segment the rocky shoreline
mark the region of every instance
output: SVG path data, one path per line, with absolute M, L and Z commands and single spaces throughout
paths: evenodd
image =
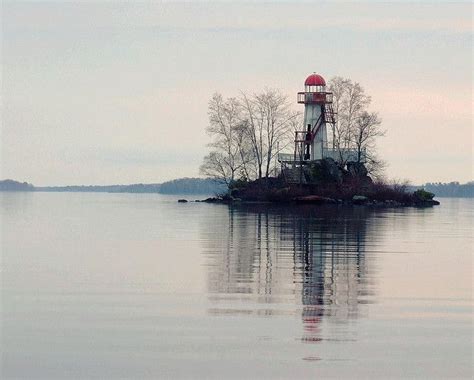
M 383 201 L 370 199 L 364 196 L 354 196 L 352 200 L 345 200 L 319 196 L 315 195 L 307 195 L 309 196 L 296 197 L 285 201 L 253 200 L 245 200 L 229 196 L 217 197 L 211 197 L 201 200 L 194 200 L 194 202 L 203 203 L 226 204 L 239 204 L 243 203 L 252 204 L 259 203 L 278 204 L 315 205 L 325 205 L 348 206 L 384 207 L 390 208 L 403 207 L 430 207 L 440 205 L 439 201 L 431 199 L 415 199 L 409 202 L 402 202 L 388 199 Z M 179 199 L 178 203 L 187 203 L 191 201 L 185 199 Z

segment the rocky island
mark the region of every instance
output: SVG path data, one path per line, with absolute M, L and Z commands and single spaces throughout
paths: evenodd
M 213 198 L 208 198 L 203 202 L 218 203 L 247 202 L 262 202 L 308 204 L 361 205 L 380 207 L 397 207 L 408 206 L 423 207 L 439 205 L 438 201 L 434 200 L 434 194 L 423 189 L 410 192 L 406 185 L 391 185 L 381 182 L 373 181 L 363 163 L 349 162 L 346 169 L 341 168 L 334 160 L 327 158 L 301 167 L 299 172 L 283 170 L 279 177 L 271 177 L 253 181 L 238 180 L 231 183 L 228 192 Z M 287 178 L 299 174 L 299 180 Z

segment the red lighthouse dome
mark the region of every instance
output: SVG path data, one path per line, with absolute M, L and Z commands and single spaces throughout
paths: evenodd
M 304 85 L 307 86 L 324 86 L 327 84 L 322 76 L 315 73 L 314 73 L 312 74 L 306 78 Z
M 304 84 L 305 88 L 305 92 L 298 92 L 297 97 L 297 102 L 306 104 L 321 104 L 332 103 L 332 94 L 326 91 L 326 83 L 324 78 L 320 74 L 313 73 L 307 77 Z

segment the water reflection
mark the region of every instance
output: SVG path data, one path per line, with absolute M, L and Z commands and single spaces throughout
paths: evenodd
M 214 223 L 207 223 L 204 232 L 205 251 L 208 269 L 208 289 L 214 306 L 208 312 L 212 314 L 232 314 L 271 315 L 300 313 L 303 325 L 303 342 L 316 342 L 321 340 L 321 324 L 325 321 L 337 326 L 355 319 L 365 312 L 364 305 L 372 301 L 373 291 L 371 271 L 374 271 L 374 259 L 367 251 L 367 244 L 377 245 L 377 230 L 383 218 L 377 211 L 363 208 L 306 207 L 269 207 L 265 205 L 241 205 L 229 207 L 228 212 L 216 216 Z

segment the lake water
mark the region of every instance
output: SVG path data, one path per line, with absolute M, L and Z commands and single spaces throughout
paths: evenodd
M 148 194 L 52 193 L 0 193 L 1 231 L 1 378 L 75 378 L 110 378 L 241 378 L 472 378 L 473 333 L 472 267 L 474 200 L 463 199 L 441 199 L 441 206 L 425 209 L 385 209 L 318 207 L 229 206 L 198 203 L 177 204 L 178 197 Z

